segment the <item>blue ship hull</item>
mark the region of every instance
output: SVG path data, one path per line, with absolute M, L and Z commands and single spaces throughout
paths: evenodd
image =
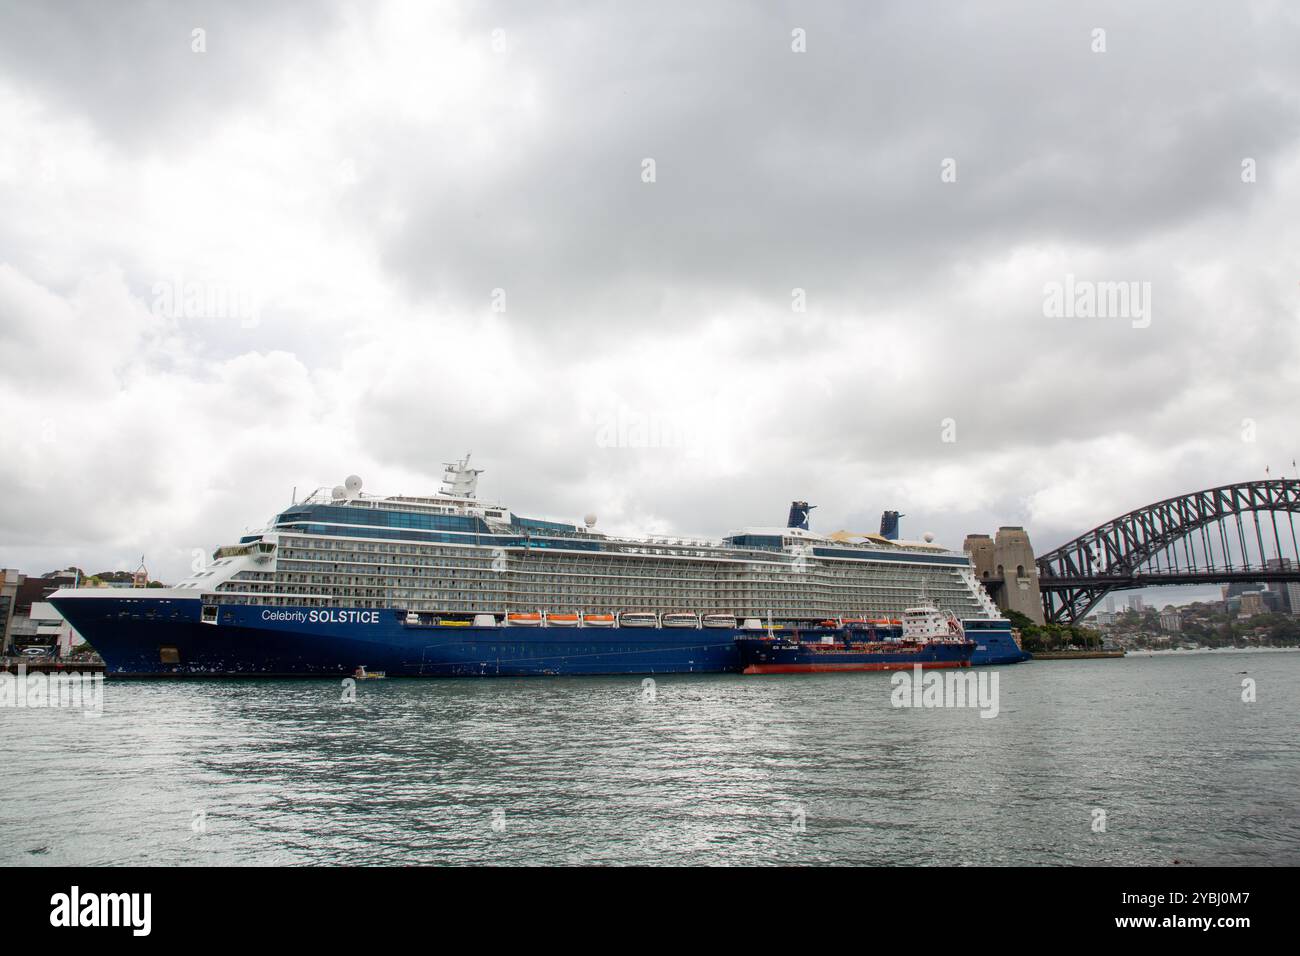
M 214 622 L 204 621 L 201 601 L 196 597 L 61 596 L 55 593 L 50 602 L 103 657 L 108 675 L 183 677 L 345 677 L 360 667 L 394 676 L 426 677 L 724 673 L 742 670 L 737 639 L 754 633 L 726 628 L 634 628 L 408 625 L 401 611 L 219 605 Z M 985 659 L 971 663 L 1011 663 L 1025 658 L 1005 631 L 1005 642 L 996 631 L 979 637 Z
M 407 626 L 400 611 L 387 610 L 362 611 L 297 607 L 221 606 L 216 624 L 202 622 L 200 602 L 194 599 L 102 598 L 55 598 L 51 602 L 106 661 L 106 674 L 124 676 L 351 676 L 359 666 L 393 676 L 429 677 L 713 673 L 738 671 L 737 630 L 720 628 L 652 628 Z
M 971 666 L 994 665 L 1006 665 L 1024 662 L 1032 659 L 1032 655 L 1021 649 L 1014 639 L 1009 622 L 980 620 L 964 622 L 966 636 L 976 644 L 970 660 Z

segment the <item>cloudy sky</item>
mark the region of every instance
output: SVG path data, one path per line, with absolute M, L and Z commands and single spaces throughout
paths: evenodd
M 1132 4 L 1008 3 L 601 4 L 40 3 L 0 2 L 0 502 L 0 564 L 37 573 L 73 562 L 89 569 L 133 568 L 143 552 L 157 578 L 185 575 L 194 550 L 228 542 L 304 492 L 359 473 L 371 493 L 433 491 L 443 462 L 470 450 L 485 472 L 480 492 L 525 514 L 571 520 L 593 510 L 606 530 L 719 534 L 743 525 L 781 523 L 792 497 L 816 502 L 815 529 L 874 530 L 884 507 L 905 511 L 904 531 L 960 546 L 964 533 L 1023 523 L 1040 552 L 1135 506 L 1182 492 L 1292 470 L 1300 365 L 1300 15 L 1290 3 L 1211 3 L 1135 11 Z M 1136 282 L 1127 313 L 1051 315 L 1049 290 Z

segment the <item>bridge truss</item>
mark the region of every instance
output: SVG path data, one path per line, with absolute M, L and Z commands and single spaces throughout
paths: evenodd
M 1176 584 L 1300 581 L 1300 552 L 1294 519 L 1300 508 L 1300 479 L 1283 478 L 1229 485 L 1167 499 L 1124 514 L 1037 558 L 1045 616 L 1049 624 L 1079 621 L 1110 591 Z

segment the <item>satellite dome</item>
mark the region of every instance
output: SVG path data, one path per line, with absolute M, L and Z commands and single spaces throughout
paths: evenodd
M 597 521 L 597 516 L 593 513 L 587 513 L 584 518 L 585 525 L 589 528 L 594 526 Z
M 935 536 L 933 532 L 925 532 L 923 535 L 923 540 L 927 543 L 931 543 L 935 540 Z
M 344 486 L 348 494 L 355 495 L 360 492 L 362 485 L 362 479 L 356 475 L 351 475 L 344 481 Z
M 332 498 L 335 500 L 340 500 L 346 497 L 346 488 L 342 485 L 334 487 L 332 491 Z

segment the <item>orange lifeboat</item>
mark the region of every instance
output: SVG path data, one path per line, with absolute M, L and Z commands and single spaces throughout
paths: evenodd
M 616 620 L 614 614 L 588 614 L 584 616 L 584 622 L 586 626 L 593 627 L 614 627 Z
M 507 625 L 520 626 L 541 626 L 542 622 L 542 615 L 538 612 L 515 612 L 507 614 Z
M 580 625 L 581 619 L 577 613 L 563 612 L 547 614 L 547 626 L 576 627 Z

